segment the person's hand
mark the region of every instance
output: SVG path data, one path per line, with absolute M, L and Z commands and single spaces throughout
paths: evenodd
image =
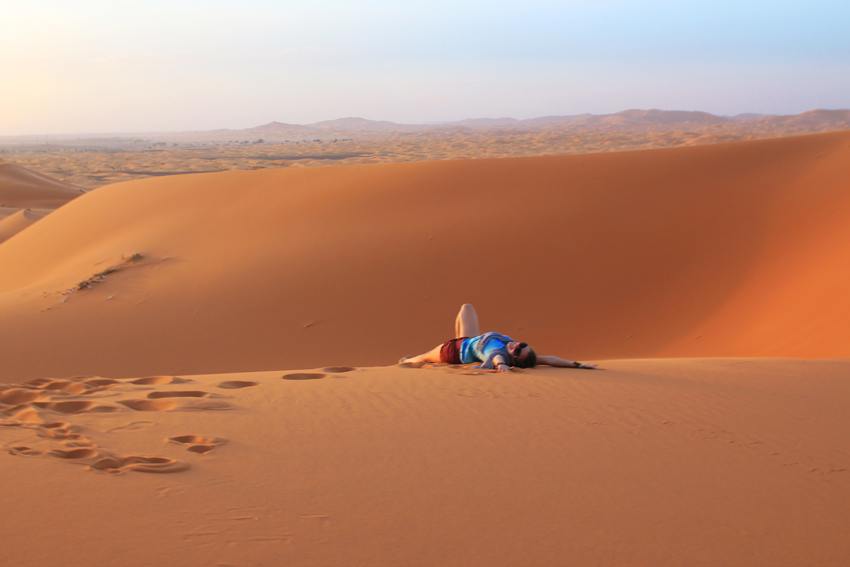
M 512 367 L 506 364 L 501 364 L 496 367 L 497 372 L 502 372 L 500 373 L 507 372 L 511 372 L 512 368 Z
M 584 369 L 594 369 L 598 368 L 598 365 L 590 363 L 586 363 L 576 362 L 575 368 Z

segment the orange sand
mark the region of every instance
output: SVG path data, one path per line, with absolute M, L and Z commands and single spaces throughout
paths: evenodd
M 25 228 L 31 225 L 51 212 L 51 209 L 20 209 L 6 216 L 0 217 L 0 244 Z
M 50 213 L 54 209 L 81 195 L 83 190 L 19 166 L 0 162 L 0 244 L 6 240 Z
M 840 133 L 724 145 L 615 154 L 220 173 L 153 179 L 103 187 L 74 200 L 0 244 L 0 496 L 5 512 L 0 528 L 2 565 L 241 566 L 716 566 L 845 566 L 850 555 L 850 453 L 847 449 L 850 361 L 787 359 L 849 356 L 850 134 Z M 541 368 L 497 375 L 460 367 L 423 368 L 373 367 L 428 348 L 449 336 L 458 304 L 473 301 L 485 325 L 527 340 L 544 353 L 601 361 L 602 371 Z M 16 212 L 0 221 L 0 230 L 25 218 Z M 656 358 L 767 355 L 775 358 Z
M 604 362 L 605 371 L 538 369 L 510 375 L 478 375 L 455 369 L 364 368 L 332 373 L 318 370 L 187 377 L 192 381 L 175 384 L 169 376 L 144 380 L 43 382 L 29 391 L 41 397 L 25 406 L 39 410 L 23 425 L 0 427 L 0 443 L 14 455 L 1 455 L 0 487 L 7 519 L 0 526 L 4 564 L 19 566 L 55 565 L 308 566 L 532 566 L 577 565 L 628 566 L 844 566 L 850 551 L 847 529 L 850 504 L 850 455 L 846 448 L 850 362 L 736 359 L 692 360 L 628 360 Z
M 126 375 L 257 370 L 333 363 L 386 364 L 447 339 L 458 304 L 471 301 L 480 309 L 483 327 L 504 330 L 546 351 L 574 358 L 733 355 L 833 357 L 849 355 L 850 197 L 850 135 L 841 133 L 703 147 L 595 155 L 235 172 L 150 179 L 100 188 L 75 200 L 0 247 L 0 353 L 4 360 L 0 380 L 84 374 Z M 145 257 L 84 291 L 74 287 L 139 252 Z
M 26 208 L 30 207 L 51 208 L 57 207 L 80 195 L 83 191 L 72 186 L 17 165 L 0 162 L 0 207 L 9 207 Z

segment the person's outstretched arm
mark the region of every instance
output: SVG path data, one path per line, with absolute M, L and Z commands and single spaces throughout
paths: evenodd
M 475 366 L 476 369 L 489 371 L 492 372 L 510 372 L 513 368 L 507 361 L 507 360 L 502 354 L 496 354 L 484 361 L 480 364 Z
M 509 372 L 512 370 L 512 366 L 508 364 L 506 359 L 501 355 L 496 355 L 493 360 L 494 369 L 498 372 Z
M 597 369 L 597 364 L 589 364 L 567 359 L 552 355 L 537 355 L 537 364 L 541 364 L 556 367 L 591 369 Z

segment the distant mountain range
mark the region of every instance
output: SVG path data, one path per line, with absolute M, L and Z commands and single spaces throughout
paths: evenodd
M 443 135 L 526 132 L 613 132 L 646 133 L 684 130 L 717 134 L 726 131 L 763 136 L 850 129 L 850 109 L 827 110 L 819 109 L 792 115 L 768 115 L 748 113 L 731 116 L 723 116 L 697 111 L 676 111 L 653 109 L 631 109 L 611 114 L 585 114 L 517 119 L 508 117 L 467 119 L 458 121 L 426 124 L 411 124 L 371 120 L 359 117 L 348 117 L 305 124 L 274 122 L 243 129 L 222 129 L 203 131 L 110 134 L 0 137 L 0 145 L 57 143 L 65 145 L 101 143 L 115 144 L 124 141 L 139 143 L 183 143 L 277 142 L 322 141 L 341 139 L 374 140 L 413 135 Z
M 370 120 L 358 117 L 348 117 L 306 124 L 296 124 L 273 122 L 245 129 L 160 134 L 166 138 L 199 139 L 242 139 L 261 138 L 265 141 L 294 141 L 300 139 L 323 139 L 345 137 L 362 137 L 373 138 L 396 134 L 518 131 L 523 132 L 542 130 L 569 130 L 582 131 L 674 129 L 701 128 L 716 126 L 733 126 L 737 128 L 748 125 L 756 129 L 776 128 L 793 131 L 818 131 L 850 128 L 850 110 L 814 110 L 795 115 L 779 115 L 743 114 L 732 116 L 721 116 L 699 111 L 672 111 L 653 109 L 645 110 L 633 109 L 611 114 L 586 114 L 559 116 L 547 116 L 528 119 L 502 118 L 482 118 L 430 124 L 410 124 Z

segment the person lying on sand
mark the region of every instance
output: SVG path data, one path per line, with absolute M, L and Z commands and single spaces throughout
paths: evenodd
M 429 351 L 413 357 L 403 357 L 398 363 L 403 364 L 435 363 L 464 364 L 482 362 L 478 368 L 508 373 L 513 367 L 530 368 L 539 364 L 559 367 L 595 369 L 596 364 L 587 364 L 550 355 L 538 355 L 527 343 L 517 341 L 506 335 L 494 332 L 481 334 L 477 314 L 472 304 L 463 304 L 460 309 L 455 321 L 455 338 L 438 345 Z

